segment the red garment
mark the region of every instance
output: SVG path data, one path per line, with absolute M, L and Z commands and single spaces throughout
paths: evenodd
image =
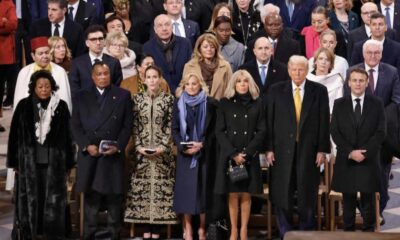
M 302 35 L 304 35 L 305 41 L 306 57 L 309 59 L 314 56 L 315 51 L 320 47 L 320 42 L 319 33 L 315 31 L 312 27 L 313 26 L 307 26 L 309 27 L 304 27 L 302 31 L 301 32 Z
M 16 62 L 15 55 L 15 33 L 17 28 L 18 22 L 16 14 L 16 10 L 15 6 L 11 0 L 1 0 L 0 3 L 0 61 L 0 65 L 8 64 L 12 64 Z

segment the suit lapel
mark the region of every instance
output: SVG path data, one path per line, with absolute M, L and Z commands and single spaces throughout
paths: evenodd
M 357 127 L 357 125 L 354 114 L 353 104 L 352 100 L 351 95 L 347 95 L 346 98 L 346 102 L 345 107 L 346 105 L 346 111 L 349 116 L 349 119 L 351 119 L 352 124 L 354 127 L 355 130 Z
M 364 100 L 360 122 L 358 126 L 358 127 L 362 126 L 363 123 L 366 118 L 370 113 L 371 109 L 369 106 L 370 106 L 370 97 L 366 95 L 365 94 Z
M 284 97 L 283 98 L 286 102 L 285 106 L 289 107 L 288 108 L 288 111 L 293 114 L 290 114 L 290 118 L 291 122 L 295 124 L 296 122 L 296 118 L 294 102 L 292 86 L 292 81 L 287 81 L 283 90 L 283 93 Z
M 190 26 L 187 22 L 186 20 L 182 19 L 183 25 L 185 30 L 186 38 L 190 37 L 190 30 L 191 30 Z
M 383 85 L 382 87 L 385 77 L 385 69 L 384 69 L 382 64 L 379 64 L 379 69 L 378 78 L 379 79 L 375 80 L 375 90 L 373 94 L 373 95 L 378 96 L 383 96 L 380 93 L 383 87 Z
M 74 21 L 79 23 L 83 23 L 85 15 L 85 6 L 81 0 L 78 5 L 78 7 L 76 15 Z
M 301 111 L 299 129 L 301 130 L 306 118 L 307 118 L 308 113 L 314 99 L 314 93 L 313 95 L 314 89 L 314 87 L 308 83 L 308 80 L 306 80 L 304 87 L 304 96 L 303 98 Z
M 95 125 L 94 129 L 98 129 L 102 124 L 110 118 L 110 116 L 114 110 L 115 108 L 115 106 L 119 99 L 119 97 L 116 92 L 114 87 L 112 85 L 111 87 L 108 93 L 107 93 L 103 109 L 98 111 L 101 111 L 97 122 Z

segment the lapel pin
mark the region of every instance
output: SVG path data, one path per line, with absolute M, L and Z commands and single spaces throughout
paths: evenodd
M 114 101 L 116 98 L 114 95 L 113 97 Z
M 276 71 L 274 68 L 273 70 L 274 74 Z

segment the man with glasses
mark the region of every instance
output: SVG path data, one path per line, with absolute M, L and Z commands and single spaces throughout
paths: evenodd
M 92 25 L 87 28 L 85 35 L 86 40 L 85 43 L 89 50 L 89 52 L 73 60 L 72 63 L 71 69 L 69 73 L 69 78 L 72 94 L 73 99 L 79 91 L 86 88 L 93 86 L 93 82 L 91 78 L 89 69 L 91 69 L 94 64 L 101 61 L 108 65 L 109 69 L 110 69 L 111 83 L 118 86 L 122 80 L 122 73 L 121 66 L 119 60 L 112 57 L 106 54 L 103 54 L 103 49 L 105 45 L 105 30 L 102 26 L 98 25 Z

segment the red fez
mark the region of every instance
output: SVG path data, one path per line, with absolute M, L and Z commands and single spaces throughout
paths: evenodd
M 36 49 L 42 47 L 48 46 L 48 38 L 43 36 L 42 37 L 38 37 L 31 39 L 31 52 L 35 52 Z

